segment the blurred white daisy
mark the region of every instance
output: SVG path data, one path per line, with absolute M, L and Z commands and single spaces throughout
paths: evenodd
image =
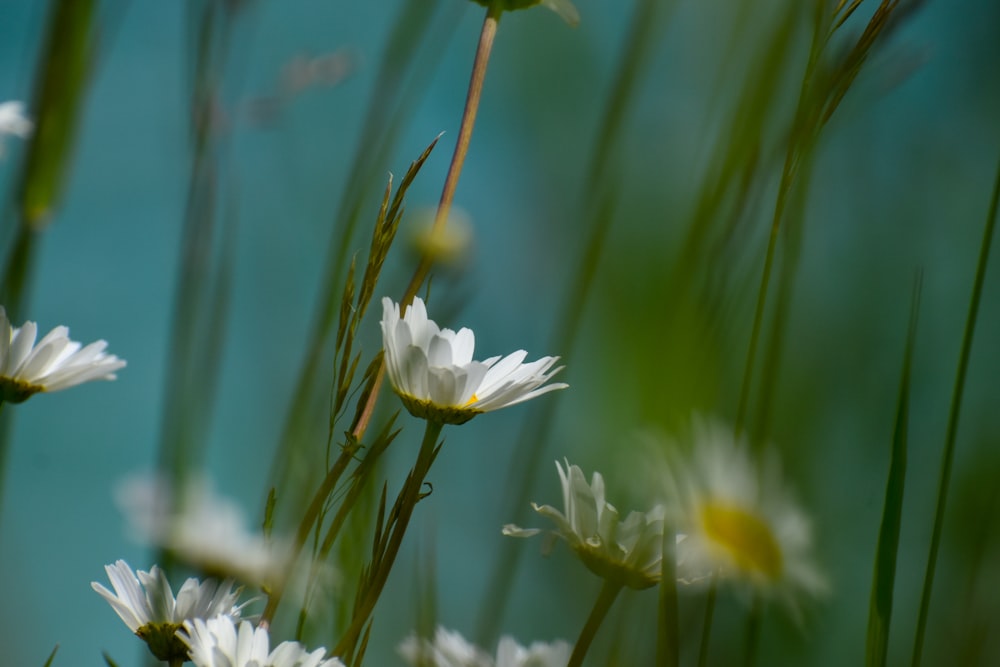
M 192 479 L 179 499 L 174 497 L 169 483 L 164 478 L 148 475 L 136 475 L 127 478 L 115 488 L 116 502 L 125 514 L 133 535 L 140 541 L 167 549 L 182 562 L 208 574 L 234 577 L 244 583 L 256 585 L 279 585 L 287 573 L 291 547 L 287 541 L 266 538 L 262 532 L 248 530 L 245 513 L 237 503 L 216 494 L 206 479 Z
M 493 660 L 489 655 L 468 641 L 458 631 L 450 631 L 440 626 L 436 629 L 433 641 L 412 635 L 404 640 L 398 647 L 399 655 L 412 667 L 493 667 Z
M 522 647 L 511 636 L 503 636 L 498 645 L 495 667 L 567 667 L 572 651 L 572 645 L 564 641 L 560 640 L 551 643 L 535 642 L 527 647 Z
M 686 582 L 704 581 L 713 576 L 749 589 L 766 598 L 780 599 L 797 615 L 799 595 L 818 596 L 826 592 L 827 583 L 811 557 L 812 540 L 809 520 L 786 492 L 777 459 L 769 452 L 760 468 L 751 461 L 747 443 L 734 438 L 732 429 L 720 423 L 702 423 L 695 426 L 693 451 L 689 460 L 672 460 L 668 477 L 675 501 L 677 529 L 688 536 L 678 547 L 678 575 Z
M 534 510 L 556 523 L 555 535 L 566 541 L 590 570 L 605 579 L 636 589 L 647 588 L 657 584 L 661 577 L 662 547 L 665 509 L 659 505 L 645 513 L 632 511 L 623 522 L 616 508 L 606 501 L 604 481 L 600 473 L 594 472 L 589 485 L 580 468 L 566 462 L 566 469 L 556 462 L 562 486 L 565 514 L 548 505 L 540 506 L 532 502 Z M 530 537 L 543 531 L 537 529 L 525 529 L 508 523 L 502 530 L 505 535 L 517 537 Z
M 553 368 L 559 357 L 544 357 L 531 363 L 523 363 L 527 353 L 521 349 L 503 358 L 497 356 L 481 361 L 473 361 L 475 342 L 474 333 L 466 327 L 456 331 L 439 328 L 435 322 L 428 319 L 425 303 L 416 297 L 401 319 L 399 306 L 387 297 L 383 299 L 383 318 L 381 323 L 386 367 L 391 383 L 407 408 L 414 416 L 441 423 L 461 424 L 479 414 L 523 402 L 542 394 L 569 386 L 562 383 L 545 384 L 563 367 Z
M 12 135 L 24 139 L 31 135 L 34 125 L 26 113 L 24 103 L 19 101 L 7 101 L 0 104 L 0 159 L 5 155 L 5 146 L 1 135 Z
M 243 605 L 236 604 L 241 588 L 235 588 L 232 579 L 220 582 L 210 579 L 200 582 L 192 577 L 186 580 L 175 598 L 163 571 L 154 565 L 149 572 L 141 571 L 134 572 L 123 559 L 104 567 L 115 592 L 110 591 L 98 582 L 92 582 L 92 588 L 108 602 L 130 630 L 145 641 L 153 655 L 164 661 L 186 659 L 188 649 L 175 637 L 185 620 L 209 618 L 225 615 L 239 618 Z
M 41 339 L 36 346 L 37 324 L 29 321 L 19 328 L 13 328 L 4 308 L 0 305 L 0 402 L 20 403 L 36 393 L 58 391 L 92 380 L 111 380 L 116 378 L 115 371 L 125 366 L 127 362 L 104 352 L 107 345 L 105 341 L 99 340 L 84 347 L 68 338 L 69 329 L 64 326 L 58 326 Z
M 325 658 L 326 648 L 320 648 L 310 652 L 298 642 L 290 641 L 283 642 L 270 651 L 270 639 L 267 629 L 261 627 L 255 628 L 247 621 L 242 621 L 237 629 L 234 620 L 226 615 L 206 620 L 198 618 L 186 622 L 177 637 L 190 648 L 190 660 L 197 667 L 343 667 L 343 663 L 337 658 Z
M 438 626 L 433 641 L 411 635 L 400 644 L 398 651 L 402 658 L 413 667 L 566 667 L 573 647 L 564 641 L 550 643 L 536 642 L 527 647 L 521 647 L 513 637 L 505 636 L 499 642 L 495 659 L 484 651 L 467 641 L 457 632 Z

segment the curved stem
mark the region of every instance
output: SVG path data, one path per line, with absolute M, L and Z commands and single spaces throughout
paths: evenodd
M 622 584 L 613 582 L 609 580 L 605 580 L 595 604 L 577 641 L 567 667 L 580 667 L 589 647 L 612 604 L 622 588 Z

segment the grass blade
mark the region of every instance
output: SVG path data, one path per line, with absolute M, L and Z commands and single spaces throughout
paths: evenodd
M 1000 163 L 998 169 L 984 231 L 962 344 L 950 410 L 942 459 L 933 531 L 921 598 L 918 620 L 915 636 L 912 666 L 920 666 L 924 638 L 937 557 L 939 549 L 954 453 L 962 397 L 982 290 L 1000 199 Z
M 891 618 L 907 459 L 908 439 L 908 424 L 912 355 L 919 314 L 919 304 L 922 278 L 919 273 L 915 282 L 911 304 L 909 324 L 900 382 L 886 491 L 875 561 L 870 603 L 866 645 L 866 667 L 881 667 L 886 664 L 888 638 Z

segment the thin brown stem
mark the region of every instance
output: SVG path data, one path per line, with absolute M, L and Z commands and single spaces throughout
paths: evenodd
M 502 9 L 495 2 L 488 10 L 484 21 L 474 61 L 463 115 L 455 148 L 440 198 L 431 233 L 432 237 L 441 234 L 447 223 L 458 182 L 470 144 L 488 64 Z M 433 254 L 425 251 L 400 302 L 402 316 L 423 283 L 433 264 Z M 374 406 L 380 393 L 382 375 L 385 362 L 378 371 L 379 379 L 370 395 L 358 421 L 353 430 L 353 437 L 360 439 L 369 425 Z

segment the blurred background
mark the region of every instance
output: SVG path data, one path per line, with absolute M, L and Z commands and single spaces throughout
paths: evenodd
M 570 389 L 445 431 L 446 442 L 376 617 L 367 664 L 398 664 L 394 648 L 411 630 L 431 584 L 439 622 L 493 648 L 498 630 L 528 641 L 576 638 L 600 586 L 561 545 L 546 559 L 535 541 L 506 544 L 503 523 L 544 526 L 527 503 L 560 504 L 553 460 L 564 458 L 607 477 L 611 501 L 622 511 L 647 508 L 651 496 L 639 480 L 644 434 L 677 432 L 695 413 L 735 421 L 771 226 L 789 146 L 798 146 L 799 166 L 782 223 L 747 412 L 751 431 L 781 451 L 790 484 L 813 517 L 820 562 L 833 584 L 831 598 L 808 605 L 800 628 L 777 608 L 765 615 L 760 664 L 855 665 L 863 660 L 867 609 L 913 285 L 919 270 L 923 287 L 913 364 L 909 454 L 889 663 L 908 661 L 926 560 L 949 403 L 1000 146 L 1000 5 L 984 0 L 905 3 L 862 60 L 859 74 L 808 141 L 793 122 L 810 56 L 815 3 L 725 0 L 576 0 L 583 21 L 574 30 L 543 8 L 506 14 L 501 22 L 475 132 L 455 201 L 468 216 L 472 240 L 459 259 L 434 270 L 432 317 L 445 326 L 474 328 L 479 358 L 518 349 L 563 356 Z M 75 341 L 108 340 L 110 351 L 129 361 L 117 380 L 46 396 L 3 411 L 11 431 L 0 519 L 0 577 L 5 665 L 41 665 L 57 643 L 56 665 L 102 665 L 105 650 L 121 665 L 140 664 L 144 650 L 90 586 L 116 558 L 148 570 L 155 553 L 129 539 L 112 490 L 125 475 L 157 469 L 162 443 L 171 439 L 258 522 L 332 256 L 365 253 L 386 177 L 401 174 L 438 133 L 446 133 L 407 194 L 407 212 L 376 296 L 400 296 L 417 260 L 413 238 L 437 201 L 457 132 L 483 9 L 467 0 L 107 2 L 79 2 L 55 50 L 81 60 L 83 74 L 64 74 L 54 98 L 72 131 L 49 171 L 56 192 L 26 214 L 24 191 L 30 143 L 8 137 L 0 169 L 6 266 L 25 228 L 32 234 L 31 264 L 13 323 L 67 324 Z M 1000 271 L 987 270 L 967 381 L 925 655 L 926 664 L 997 665 L 1000 574 L 1000 413 Z M 0 100 L 24 100 L 37 120 L 41 77 L 60 3 L 1 0 L 0 5 Z M 655 593 L 623 594 L 591 653 L 591 663 L 652 664 Z M 711 662 L 724 665 L 740 651 L 746 604 L 721 594 Z M 834 34 L 820 56 L 829 73 L 848 58 L 877 6 L 868 0 Z M 404 413 L 385 471 L 397 486 L 419 445 L 421 425 Z M 704 603 L 698 596 L 681 596 L 683 659 L 693 658 Z M 495 568 L 513 552 L 518 560 L 509 601 L 496 599 Z M 372 308 L 360 334 L 366 357 L 379 349 L 378 308 Z M 187 320 L 215 347 L 185 348 L 178 323 Z M 177 298 L 219 289 L 222 309 Z M 357 206 L 357 232 L 343 232 L 349 207 Z M 388 392 L 379 401 L 382 416 L 399 408 Z

